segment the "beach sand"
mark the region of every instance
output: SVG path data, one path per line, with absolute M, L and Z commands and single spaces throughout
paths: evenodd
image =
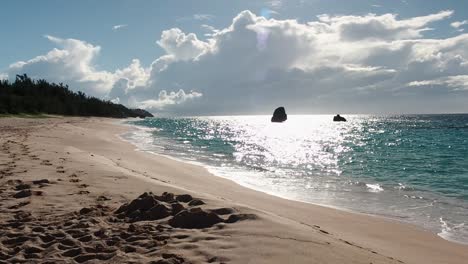
M 310 263 L 468 263 L 468 246 L 452 243 L 417 227 L 378 217 L 359 214 L 283 199 L 245 188 L 231 181 L 212 175 L 203 168 L 135 150 L 134 146 L 118 137 L 131 127 L 117 124 L 118 120 L 95 118 L 69 118 L 55 117 L 39 119 L 0 118 L 0 263 Z

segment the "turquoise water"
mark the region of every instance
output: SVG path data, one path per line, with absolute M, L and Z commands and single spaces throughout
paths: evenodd
M 285 123 L 271 123 L 268 116 L 240 116 L 173 118 L 153 118 L 130 122 L 140 128 L 125 135 L 127 139 L 135 143 L 141 150 L 153 152 L 204 165 L 214 174 L 231 179 L 245 186 L 286 198 L 390 217 L 415 224 L 432 231 L 447 239 L 468 244 L 468 115 L 411 115 L 389 116 L 347 116 L 349 123 L 331 123 L 332 116 L 311 115 L 307 116 L 289 116 Z

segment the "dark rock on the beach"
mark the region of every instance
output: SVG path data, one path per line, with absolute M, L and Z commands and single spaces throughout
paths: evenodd
M 148 212 L 144 214 L 143 218 L 145 218 L 145 220 L 156 220 L 164 218 L 170 215 L 170 210 L 166 206 L 162 204 L 159 204 L 155 206 L 148 210 Z
M 174 194 L 172 193 L 165 192 L 160 196 L 156 196 L 156 199 L 163 202 L 168 202 L 168 203 L 176 201 L 175 198 Z
M 31 190 L 24 190 L 20 191 L 13 195 L 13 197 L 19 199 L 19 198 L 23 198 L 31 196 L 32 194 Z
M 190 210 L 186 210 L 182 211 L 169 220 L 169 224 L 173 227 L 179 228 L 198 229 L 210 227 L 218 223 L 223 222 L 223 220 L 217 215 L 215 213 L 203 211 L 201 208 L 194 208 Z
M 19 184 L 14 188 L 17 190 L 24 190 L 29 189 L 32 187 L 28 184 L 23 183 Z
M 47 179 L 43 179 L 39 180 L 36 180 L 32 182 L 32 183 L 36 185 L 48 184 L 51 182 Z
M 82 208 L 79 212 L 80 215 L 85 215 L 90 213 L 94 211 L 93 210 L 92 208 Z
M 237 215 L 232 215 L 224 222 L 229 223 L 234 223 L 240 221 L 249 220 L 253 220 L 257 219 L 257 216 L 253 214 L 235 214 Z
M 202 201 L 203 200 L 198 199 L 194 199 L 187 204 L 190 206 L 197 206 L 206 204 Z
M 193 201 L 193 197 L 191 195 L 187 194 L 183 194 L 181 195 L 177 195 L 176 198 L 177 201 L 187 203 L 191 201 L 192 199 Z
M 287 115 L 284 107 L 279 107 L 276 109 L 275 110 L 271 119 L 271 122 L 283 122 L 287 120 Z
M 333 117 L 333 121 L 336 122 L 346 122 L 347 120 L 343 117 L 338 114 L 337 115 Z
M 209 210 L 212 212 L 219 215 L 226 215 L 230 214 L 235 213 L 235 210 L 231 208 L 218 208 L 220 209 L 215 209 Z
M 174 215 L 185 209 L 185 208 L 182 204 L 178 203 L 173 203 L 171 204 L 172 210 L 172 215 Z
M 159 199 L 169 201 L 174 201 L 174 195 L 167 193 L 160 197 L 156 196 L 151 193 L 144 193 L 134 200 L 127 204 L 122 205 L 119 209 L 115 211 L 115 214 L 119 215 L 120 218 L 129 218 L 133 221 L 158 220 L 166 217 L 172 214 L 172 206 L 170 207 L 166 206 L 163 202 L 158 201 Z

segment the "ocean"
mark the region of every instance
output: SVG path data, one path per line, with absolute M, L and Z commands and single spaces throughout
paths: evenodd
M 270 123 L 270 116 L 235 116 L 152 118 L 127 122 L 137 128 L 122 136 L 143 151 L 165 155 L 184 161 L 202 165 L 215 175 L 230 179 L 244 186 L 284 198 L 306 202 L 363 213 L 378 215 L 414 224 L 436 233 L 445 239 L 468 244 L 468 115 L 397 115 L 391 116 L 347 115 L 348 122 L 332 122 L 332 115 L 290 115 L 285 123 Z

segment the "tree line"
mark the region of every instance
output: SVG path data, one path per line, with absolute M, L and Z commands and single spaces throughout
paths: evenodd
M 7 80 L 0 80 L 0 114 L 49 114 L 71 116 L 90 116 L 119 118 L 134 117 L 151 117 L 152 115 L 145 110 L 137 109 L 130 109 L 120 104 L 115 104 L 110 101 L 88 96 L 82 92 L 74 92 L 69 89 L 68 85 L 51 83 L 43 79 L 33 80 L 25 74 L 23 75 L 17 75 L 14 83 Z

